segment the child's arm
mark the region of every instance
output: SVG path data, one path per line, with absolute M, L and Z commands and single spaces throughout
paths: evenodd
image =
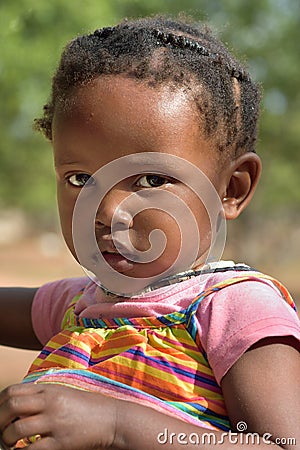
M 31 307 L 34 296 L 38 288 L 21 288 L 5 287 L 0 289 L 0 344 L 5 345 L 22 348 L 37 350 L 43 347 L 36 337 L 32 327 L 31 314 Z
M 242 422 L 246 423 L 248 433 L 258 433 L 253 436 L 237 433 L 230 434 L 219 431 L 212 431 L 185 423 L 172 417 L 157 412 L 151 408 L 93 393 L 86 392 L 61 386 L 37 384 L 27 384 L 11 386 L 0 394 L 0 430 L 4 430 L 3 435 L 4 441 L 11 445 L 24 436 L 42 434 L 42 439 L 31 445 L 34 450 L 88 450 L 97 449 L 154 450 L 162 448 L 172 450 L 201 448 L 210 450 L 215 442 L 217 448 L 231 449 L 268 449 L 273 441 L 272 449 L 300 449 L 300 385 L 299 381 L 300 369 L 300 355 L 294 346 L 296 339 L 284 338 L 265 339 L 245 353 L 223 378 L 222 385 L 230 417 L 234 426 Z M 20 416 L 24 417 L 11 423 L 13 419 Z
M 232 424 L 235 428 L 238 422 L 243 421 L 247 424 L 247 432 L 256 432 L 262 435 L 266 433 L 272 434 L 272 440 L 281 440 L 281 447 L 289 449 L 300 449 L 300 342 L 292 336 L 282 336 L 280 337 L 270 337 L 263 339 L 253 346 L 238 360 L 224 377 L 222 383 L 222 388 L 227 409 Z

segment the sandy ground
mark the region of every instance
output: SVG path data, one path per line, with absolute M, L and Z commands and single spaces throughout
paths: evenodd
M 59 238 L 52 234 L 45 234 L 40 237 L 18 242 L 18 244 L 2 246 L 0 248 L 1 259 L 0 274 L 0 286 L 39 286 L 46 282 L 60 278 L 84 275 L 83 271 L 73 259 Z M 26 373 L 37 352 L 14 349 L 0 346 L 0 388 L 20 381 Z

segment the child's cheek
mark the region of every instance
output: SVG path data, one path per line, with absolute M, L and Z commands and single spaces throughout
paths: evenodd
M 57 191 L 57 195 L 59 214 L 62 233 L 65 241 L 69 249 L 75 258 L 76 260 L 76 253 L 74 248 L 72 232 L 72 223 L 74 207 L 77 197 L 76 195 L 71 196 L 64 192 L 64 187 L 58 186 Z

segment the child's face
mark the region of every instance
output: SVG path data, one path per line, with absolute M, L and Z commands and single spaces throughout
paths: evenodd
M 216 151 L 213 146 L 203 135 L 195 107 L 182 89 L 173 90 L 167 86 L 152 88 L 131 79 L 120 76 L 102 76 L 88 85 L 77 90 L 69 100 L 67 108 L 56 108 L 53 125 L 53 141 L 58 190 L 58 203 L 63 234 L 69 248 L 76 258 L 72 234 L 72 218 L 75 202 L 86 180 L 98 170 L 124 156 L 152 152 L 155 161 L 155 155 L 163 153 L 183 158 L 201 170 L 211 180 L 220 198 L 226 190 L 224 176 L 221 170 L 217 170 Z M 211 240 L 211 226 L 206 209 L 197 195 L 184 183 L 160 174 L 145 173 L 145 167 L 141 166 L 140 171 L 128 177 L 124 167 L 124 175 L 120 181 L 107 192 L 97 209 L 95 230 L 98 246 L 108 264 L 117 271 L 131 277 L 141 278 L 155 276 L 161 274 L 174 264 L 180 250 L 181 243 L 180 224 L 162 208 L 147 208 L 131 218 L 123 205 L 120 211 L 120 227 L 127 226 L 131 243 L 139 251 L 144 252 L 149 249 L 149 234 L 156 229 L 162 230 L 166 238 L 166 246 L 161 255 L 153 261 L 141 262 L 131 253 L 133 261 L 119 254 L 114 245 L 111 227 L 113 215 L 119 206 L 130 194 L 162 190 L 176 195 L 190 208 L 196 220 L 200 236 L 200 244 L 196 256 L 197 262 L 190 261 L 189 265 L 194 267 L 204 262 Z M 191 249 L 196 246 L 191 239 Z

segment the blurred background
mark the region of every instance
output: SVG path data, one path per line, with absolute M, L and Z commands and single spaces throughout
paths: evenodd
M 209 24 L 236 55 L 246 62 L 254 78 L 262 83 L 264 94 L 260 126 L 260 136 L 257 149 L 263 160 L 264 172 L 255 198 L 237 222 L 229 224 L 225 258 L 243 261 L 278 278 L 286 284 L 300 306 L 299 262 L 300 246 L 300 185 L 299 181 L 300 161 L 300 91 L 299 80 L 300 2 L 296 0 L 251 0 L 240 2 L 233 0 L 53 0 L 49 1 L 29 0 L 0 0 L 0 94 L 1 98 L 0 123 L 0 285 L 38 286 L 48 281 L 69 276 L 82 275 L 82 271 L 67 252 L 59 231 L 55 198 L 55 181 L 52 163 L 51 146 L 43 137 L 32 131 L 32 120 L 41 114 L 43 104 L 47 101 L 52 75 L 64 44 L 76 35 L 92 31 L 97 28 L 113 25 L 125 17 L 131 18 L 157 13 L 175 14 L 182 11 Z M 30 352 L 0 347 L 0 387 L 20 381 L 34 355 Z

